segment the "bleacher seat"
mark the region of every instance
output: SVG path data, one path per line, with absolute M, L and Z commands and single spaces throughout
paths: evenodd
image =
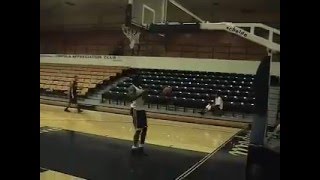
M 117 85 L 117 88 L 111 89 L 120 92 L 124 92 L 126 88 L 132 84 L 132 78 L 138 76 L 142 81 L 142 86 L 150 91 L 146 97 L 146 102 L 153 104 L 162 104 L 168 102 L 168 99 L 162 95 L 162 89 L 166 86 L 171 86 L 173 91 L 170 98 L 175 106 L 195 108 L 203 108 L 213 95 L 220 93 L 225 103 L 225 110 L 230 111 L 249 113 L 253 112 L 255 104 L 254 92 L 253 91 L 252 86 L 254 79 L 254 75 L 230 73 L 212 72 L 206 72 L 169 70 L 149 69 L 142 69 L 135 71 L 138 73 L 129 77 L 132 77 Z
M 40 93 L 53 94 L 64 96 L 66 96 L 69 88 L 70 80 L 71 82 L 76 74 L 78 77 L 78 85 L 79 89 L 78 91 L 80 96 L 85 96 L 89 91 L 98 87 L 107 81 L 111 79 L 121 73 L 128 68 L 122 67 L 113 67 L 93 66 L 71 65 L 65 64 L 67 65 L 61 64 L 40 64 Z

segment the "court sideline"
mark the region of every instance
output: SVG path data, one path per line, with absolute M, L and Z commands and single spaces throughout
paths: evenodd
M 132 159 L 129 152 L 133 133 L 131 116 L 92 111 L 86 111 L 82 114 L 77 114 L 74 110 L 70 113 L 64 112 L 62 107 L 46 105 L 40 104 L 40 121 L 41 145 L 41 155 L 42 165 L 51 166 L 50 170 L 56 170 L 63 173 L 76 175 L 79 177 L 90 177 L 90 179 L 99 179 L 107 175 L 99 171 L 94 173 L 96 177 L 92 177 L 92 173 L 84 171 L 82 174 L 72 166 L 80 167 L 85 169 L 94 166 L 98 169 L 106 165 L 93 161 L 88 162 L 84 161 L 79 165 L 72 165 L 70 157 L 65 155 L 65 147 L 68 146 L 69 155 L 73 152 L 72 156 L 74 161 L 80 163 L 81 159 L 84 155 L 83 148 L 86 149 L 86 155 L 93 159 L 103 158 L 108 159 L 112 156 L 122 156 L 120 160 L 112 166 L 118 166 L 125 169 L 128 165 L 122 166 Z M 223 145 L 233 136 L 241 131 L 241 129 L 177 122 L 154 119 L 150 118 L 146 149 L 150 155 L 148 159 L 141 160 L 145 164 L 134 165 L 143 168 L 149 168 L 148 166 L 157 162 L 157 168 L 171 166 L 171 170 L 167 170 L 168 178 L 177 177 L 185 171 L 189 169 L 211 153 L 211 156 L 207 160 Z M 170 156 L 172 161 L 167 164 L 163 162 L 159 165 L 160 157 L 165 157 Z M 81 139 L 81 144 L 73 144 L 73 138 Z M 144 179 L 144 175 L 138 172 L 135 177 L 140 177 Z M 59 166 L 54 165 L 57 159 L 60 159 Z M 115 178 L 120 174 L 113 174 L 111 177 Z M 82 165 L 88 163 L 91 165 Z M 86 144 L 90 144 L 89 148 Z M 153 170 L 149 170 L 148 174 Z M 89 155 L 87 151 L 90 151 Z

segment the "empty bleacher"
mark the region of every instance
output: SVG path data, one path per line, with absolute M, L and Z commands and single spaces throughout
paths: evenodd
M 128 68 L 122 67 L 98 66 L 75 65 L 61 64 L 40 64 L 40 93 L 47 95 L 53 94 L 62 96 L 66 96 L 68 91 L 70 82 L 71 82 L 76 74 L 78 77 L 79 96 L 86 97 L 87 93 L 112 79 L 117 76 L 122 74 Z
M 101 87 L 107 90 L 102 91 L 102 102 L 109 102 L 116 101 L 117 104 L 121 104 L 124 102 L 129 102 L 127 94 L 127 89 L 138 76 L 142 87 L 148 90 L 148 94 L 144 97 L 148 107 L 152 108 L 155 104 L 157 108 L 165 107 L 168 110 L 169 109 L 177 111 L 181 110 L 186 111 L 192 110 L 194 112 L 205 107 L 208 102 L 219 92 L 224 102 L 224 112 L 235 114 L 250 114 L 254 112 L 255 106 L 255 95 L 253 89 L 253 83 L 255 76 L 250 74 L 225 73 L 219 72 L 187 71 L 155 69 L 131 69 L 124 67 L 98 66 L 59 64 L 41 64 L 40 69 L 40 93 L 43 95 L 55 95 L 67 97 L 67 93 L 70 83 L 76 74 L 78 77 L 79 97 L 87 97 Z M 162 93 L 163 88 L 167 86 L 171 86 L 173 90 L 171 97 L 165 97 Z M 124 77 L 116 86 L 109 88 L 103 85 L 109 84 L 117 78 Z M 278 84 L 279 81 L 277 77 L 271 77 L 271 84 Z M 132 72 L 131 74 L 126 72 Z
M 103 95 L 103 99 L 115 99 L 121 101 L 126 101 L 127 88 L 131 85 L 134 78 L 138 76 L 142 83 L 141 87 L 148 89 L 148 95 L 144 98 L 149 105 L 154 104 L 160 105 L 163 104 L 167 105 L 170 101 L 170 105 L 174 105 L 175 109 L 179 107 L 183 107 L 184 111 L 188 108 L 197 109 L 204 108 L 210 98 L 218 93 L 220 94 L 224 101 L 224 111 L 247 113 L 251 113 L 254 111 L 255 103 L 255 96 L 253 90 L 254 75 L 246 74 L 211 72 L 184 71 L 172 70 L 141 69 L 140 69 L 128 79 L 118 84 Z M 171 86 L 173 90 L 172 96 L 168 98 L 162 95 L 162 89 L 166 86 Z

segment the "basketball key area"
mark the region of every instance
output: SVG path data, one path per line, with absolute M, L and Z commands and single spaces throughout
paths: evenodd
M 157 119 L 149 119 L 149 126 L 145 149 L 146 155 L 135 155 L 131 154 L 132 136 L 134 130 L 132 126 L 132 120 L 130 116 L 100 112 L 90 111 L 86 111 L 82 114 L 63 112 L 63 108 L 49 105 L 41 105 L 40 140 L 40 146 L 41 150 L 40 157 L 40 174 L 47 173 L 58 172 L 68 177 L 77 177 L 85 179 L 188 179 L 244 179 L 246 156 L 232 153 L 232 146 L 238 141 L 237 136 L 242 135 L 247 131 L 241 129 L 233 128 L 184 123 Z M 41 169 L 48 170 L 41 173 Z

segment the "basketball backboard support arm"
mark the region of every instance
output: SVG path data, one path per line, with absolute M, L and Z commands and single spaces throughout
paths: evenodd
M 224 30 L 242 37 L 256 43 L 261 45 L 276 52 L 280 52 L 280 44 L 273 42 L 273 34 L 276 34 L 280 36 L 280 31 L 276 29 L 267 26 L 259 23 L 233 23 L 224 22 L 220 23 L 200 23 L 200 29 L 205 30 Z M 254 31 L 257 27 L 265 29 L 269 31 L 269 34 L 268 39 L 258 36 L 254 34 Z M 249 32 L 241 28 L 242 27 L 249 27 L 250 31 Z
M 190 11 L 174 0 L 168 0 L 168 1 L 183 11 L 191 16 L 197 20 L 202 23 L 206 22 L 205 21 Z
M 280 52 L 280 42 L 275 42 L 273 38 L 276 33 L 280 38 L 280 31 L 278 30 L 259 23 L 232 23 L 228 22 L 214 23 L 172 23 L 159 23 L 151 24 L 148 30 L 152 32 L 158 32 L 156 33 L 166 32 L 173 29 L 182 31 L 187 32 L 196 32 L 203 30 L 207 30 L 226 31 L 261 45 L 272 51 L 272 53 Z M 255 29 L 260 28 L 269 31 L 269 36 L 266 38 L 255 34 Z M 249 32 L 242 27 L 250 28 Z

